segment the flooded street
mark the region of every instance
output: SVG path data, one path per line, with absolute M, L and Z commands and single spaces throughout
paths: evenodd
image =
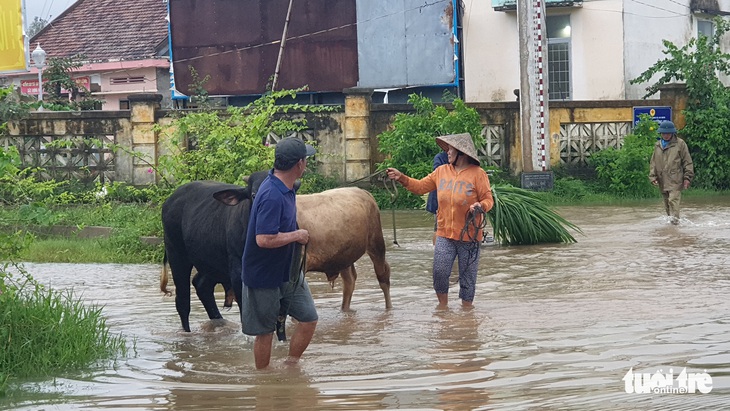
M 159 290 L 160 265 L 25 264 L 26 269 L 39 281 L 56 289 L 72 289 L 86 301 L 100 304 L 113 333 L 124 333 L 132 350 L 130 357 L 88 372 L 23 384 L 28 394 L 0 400 L 0 409 L 35 410 L 121 409 L 136 410 L 190 410 L 287 409 L 305 410 L 404 409 L 488 410 L 573 409 L 578 410 L 685 409 L 723 409 L 730 405 L 730 197 L 684 199 L 680 226 L 670 225 L 659 202 L 632 206 L 559 207 L 560 214 L 583 229 L 577 244 L 506 247 L 485 244 L 482 249 L 474 310 L 465 311 L 459 305 L 457 284 L 450 288 L 450 311 L 437 311 L 431 279 L 433 217 L 422 211 L 396 213 L 398 247 L 394 246 L 390 210 L 382 212 L 390 265 L 393 309 L 388 312 L 368 257 L 357 262 L 358 276 L 350 314 L 340 311 L 342 285 L 338 279 L 333 290 L 323 274 L 310 273 L 309 280 L 320 317 L 315 337 L 298 367 L 284 367 L 288 344 L 275 342 L 271 370 L 256 372 L 252 352 L 253 339 L 240 334 L 237 307 L 223 314 L 230 323 L 213 328 L 193 292 L 190 334 L 182 332 L 173 297 L 164 297 Z M 671 368 L 675 381 L 681 372 L 710 374 L 712 383 L 710 393 L 627 393 L 624 378 L 629 373 L 669 373 Z

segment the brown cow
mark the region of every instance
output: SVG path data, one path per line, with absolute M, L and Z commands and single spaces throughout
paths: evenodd
M 297 196 L 297 221 L 300 227 L 309 231 L 310 239 L 307 248 L 307 271 L 325 272 L 329 281 L 333 282 L 339 274 L 343 281 L 343 291 L 342 310 L 349 310 L 357 276 L 354 263 L 367 252 L 373 264 L 375 272 L 385 298 L 386 308 L 391 308 L 390 287 L 390 268 L 385 259 L 385 245 L 378 206 L 371 194 L 364 190 L 352 187 L 331 189 L 320 193 Z

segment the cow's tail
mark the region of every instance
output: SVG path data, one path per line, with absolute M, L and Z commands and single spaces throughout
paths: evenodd
M 160 289 L 166 296 L 170 296 L 171 292 L 167 289 L 168 279 L 168 273 L 167 266 L 168 260 L 166 250 L 164 254 L 163 261 L 162 270 L 160 278 Z

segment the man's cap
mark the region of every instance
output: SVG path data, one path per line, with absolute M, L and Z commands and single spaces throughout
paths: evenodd
M 657 130 L 659 134 L 672 133 L 677 133 L 677 129 L 672 121 L 663 121 L 659 126 L 658 130 Z
M 275 147 L 275 158 L 285 163 L 294 163 L 300 160 L 313 155 L 317 152 L 315 150 L 311 145 L 303 143 L 305 142 L 297 137 L 288 137 L 280 140 Z

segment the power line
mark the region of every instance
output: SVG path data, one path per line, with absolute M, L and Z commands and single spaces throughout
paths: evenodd
M 643 5 L 649 7 L 653 8 L 670 13 L 675 14 L 678 16 L 686 16 L 690 14 L 691 13 L 683 14 L 679 13 L 675 11 L 664 8 L 637 0 L 630 0 L 635 3 Z M 683 5 L 674 1 L 672 1 L 676 4 Z M 645 17 L 652 18 L 651 16 L 643 16 Z M 629 14 L 633 14 L 631 13 L 626 13 Z M 659 18 L 661 17 L 657 17 L 655 18 Z
M 668 0 L 671 2 L 686 8 L 689 9 L 691 9 L 690 6 L 686 5 L 687 4 L 680 3 L 675 0 Z
M 53 6 L 54 0 L 50 0 L 50 4 L 48 8 L 48 10 L 47 17 L 43 17 L 47 15 L 46 14 L 42 14 L 41 17 L 42 18 L 47 21 L 51 20 L 50 19 L 50 14 Z M 49 0 L 46 0 L 46 4 L 48 1 Z

